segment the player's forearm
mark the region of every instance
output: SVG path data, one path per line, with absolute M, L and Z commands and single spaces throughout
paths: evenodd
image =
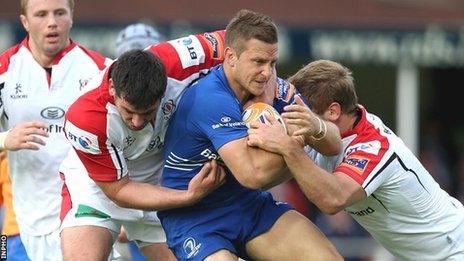
M 132 208 L 146 210 L 162 210 L 187 206 L 194 203 L 186 190 L 177 190 L 149 184 L 131 181 L 129 181 L 113 193 L 104 193 L 119 206 L 128 208 Z
M 325 131 L 323 139 L 316 139 L 312 137 L 306 137 L 306 143 L 320 153 L 326 156 L 332 156 L 336 155 L 340 153 L 342 148 L 340 132 L 337 126 L 331 122 L 325 121 Z
M 254 171 L 248 175 L 252 175 L 256 183 L 256 188 L 268 189 L 285 181 L 291 178 L 291 176 L 287 170 L 284 159 L 281 155 L 274 153 L 265 151 L 261 149 L 252 147 L 248 147 L 249 150 L 250 160 L 254 167 Z
M 295 144 L 291 145 L 287 144 L 283 149 L 283 156 L 288 167 L 293 176 L 300 186 L 301 189 L 308 199 L 312 202 L 323 212 L 327 214 L 334 214 L 344 209 L 346 205 L 346 198 L 343 192 L 342 186 L 338 183 L 336 178 L 331 174 L 316 165 L 312 159 L 308 157 L 305 151 L 300 146 Z

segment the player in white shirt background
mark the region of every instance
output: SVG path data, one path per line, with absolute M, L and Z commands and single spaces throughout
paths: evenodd
M 3 131 L 0 135 L 0 147 L 9 151 L 9 160 L 13 191 L 13 202 L 20 230 L 21 238 L 31 260 L 62 260 L 58 234 L 60 223 L 59 215 L 61 200 L 60 192 L 62 185 L 58 170 L 60 164 L 70 147 L 64 136 L 63 127 L 64 113 L 90 78 L 98 73 L 110 60 L 77 44 L 69 38 L 73 15 L 74 0 L 21 0 L 21 22 L 28 34 L 24 40 L 4 52 L 0 57 L 0 95 L 1 99 L 0 112 L 1 127 Z
M 278 129 L 260 124 L 254 124 L 249 137 L 249 145 L 255 146 L 281 154 L 299 185 L 307 197 L 324 213 L 331 214 L 344 210 L 366 229 L 372 236 L 397 258 L 401 260 L 464 260 L 464 208 L 461 202 L 447 194 L 432 177 L 415 156 L 395 134 L 376 116 L 367 112 L 357 101 L 353 78 L 349 69 L 335 62 L 320 59 L 307 65 L 289 79 L 312 106 L 311 110 L 303 105 L 290 105 L 282 115 L 288 125 L 293 125 L 301 129 L 294 135 L 305 135 L 308 117 L 314 113 L 338 126 L 342 137 L 343 151 L 338 156 L 326 157 L 309 148 L 304 149 L 294 137 L 279 134 Z

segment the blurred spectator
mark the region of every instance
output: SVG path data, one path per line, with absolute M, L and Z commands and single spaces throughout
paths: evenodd
M 27 254 L 20 237 L 18 225 L 16 221 L 16 216 L 13 209 L 12 198 L 12 189 L 9 174 L 8 161 L 6 157 L 7 154 L 6 151 L 0 151 L 0 204 L 3 205 L 4 210 L 4 214 L 3 225 L 1 234 L 7 236 L 7 248 L 8 260 L 15 261 L 25 261 L 29 260 Z
M 136 23 L 128 26 L 121 31 L 118 35 L 116 43 L 116 53 L 118 57 L 123 53 L 130 50 L 139 49 L 143 49 L 148 46 L 154 44 L 164 41 L 164 37 L 154 27 L 144 23 Z
M 456 172 L 457 176 L 457 186 L 456 197 L 462 202 L 464 202 L 464 154 L 461 154 L 457 164 Z
M 338 214 L 332 215 L 321 214 L 317 216 L 314 222 L 325 235 L 335 244 L 337 248 L 344 257 L 346 261 L 357 261 L 368 260 L 367 255 L 368 252 L 364 252 L 364 256 L 360 253 L 364 251 L 356 251 L 356 249 L 361 250 L 363 247 L 350 244 L 349 245 L 345 244 L 344 240 L 348 239 L 353 240 L 356 238 L 361 240 L 370 238 L 369 234 L 350 216 L 344 212 L 339 212 Z
M 441 126 L 439 122 L 433 119 L 426 121 L 424 129 L 424 135 L 422 143 L 421 142 L 422 146 L 419 157 L 424 166 L 434 178 L 443 190 L 447 191 L 448 193 L 452 193 L 451 182 L 451 172 L 449 168 L 449 164 L 447 160 L 449 156 L 446 150 L 443 146 L 442 141 L 442 133 Z

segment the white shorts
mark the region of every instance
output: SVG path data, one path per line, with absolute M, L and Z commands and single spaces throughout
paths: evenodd
M 162 243 L 166 242 L 166 237 L 161 225 L 159 222 L 129 221 L 124 221 L 111 218 L 103 218 L 87 216 L 76 216 L 76 212 L 77 208 L 72 208 L 65 217 L 61 226 L 61 230 L 68 227 L 85 226 L 96 226 L 105 228 L 109 230 L 113 237 L 113 242 L 115 242 L 120 232 L 122 225 L 125 228 L 128 239 L 137 243 L 140 248 L 155 243 Z
M 79 160 L 60 166 L 60 172 L 64 175 L 65 183 L 69 192 L 71 208 L 66 214 L 61 226 L 61 229 L 68 227 L 92 225 L 107 228 L 111 233 L 115 241 L 122 225 L 126 228 L 128 239 L 136 241 L 140 247 L 150 244 L 165 242 L 166 240 L 165 234 L 155 211 L 145 211 L 120 207 L 107 197 L 94 181 L 89 177 L 85 168 Z M 64 202 L 69 201 L 69 199 L 63 198 Z
M 24 246 L 28 256 L 30 260 L 58 261 L 63 260 L 62 256 L 59 232 L 60 231 L 56 230 L 51 233 L 46 235 L 36 236 L 29 235 L 25 233 L 20 233 L 21 240 Z

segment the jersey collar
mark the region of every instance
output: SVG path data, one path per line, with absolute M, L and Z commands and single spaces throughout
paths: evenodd
M 358 104 L 358 107 L 361 112 L 361 117 L 360 119 L 354 127 L 350 130 L 341 133 L 341 138 L 344 138 L 351 135 L 356 134 L 361 132 L 365 125 L 367 120 L 366 115 L 367 115 L 367 111 L 366 110 L 362 105 Z
M 58 53 L 57 53 L 52 61 L 52 65 L 54 65 L 58 64 L 63 57 L 77 45 L 71 38 L 70 40 L 70 44 L 69 44 L 65 47 Z M 21 45 L 22 45 L 28 49 L 30 51 L 31 51 L 29 45 L 29 35 L 25 37 L 21 43 Z

